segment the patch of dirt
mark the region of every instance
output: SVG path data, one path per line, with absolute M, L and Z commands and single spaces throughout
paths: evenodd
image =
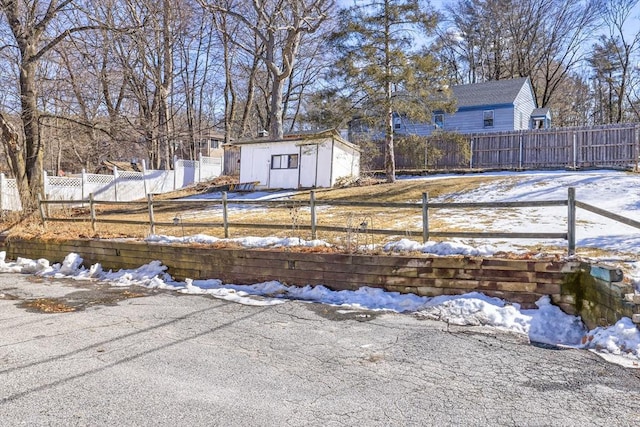
M 44 313 L 60 313 L 80 311 L 90 307 L 96 306 L 115 305 L 119 302 L 124 300 L 143 297 L 153 295 L 161 291 L 142 288 L 134 290 L 126 288 L 113 288 L 106 284 L 93 283 L 85 285 L 78 290 L 71 292 L 63 297 L 51 298 L 41 298 L 26 300 L 18 304 L 19 307 L 31 312 Z
M 60 299 L 56 298 L 37 298 L 39 299 L 23 301 L 20 305 L 19 303 L 19 307 L 27 309 L 28 311 L 46 313 L 59 313 L 76 311 L 76 309 L 66 304 L 66 302 Z

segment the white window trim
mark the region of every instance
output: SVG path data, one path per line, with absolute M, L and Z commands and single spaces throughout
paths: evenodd
M 445 117 L 444 113 L 434 113 L 433 118 L 434 127 L 437 128 L 444 128 L 445 124 Z M 437 117 L 439 116 L 441 117 L 440 124 L 438 122 Z
M 483 113 L 483 128 L 493 128 L 495 125 L 495 110 L 484 110 Z M 486 123 L 487 121 L 486 114 L 489 113 L 491 114 L 491 125 L 487 125 Z
M 298 169 L 299 163 L 299 154 L 277 154 L 271 156 L 271 164 L 270 168 L 273 170 L 292 169 Z M 295 166 L 290 166 L 294 157 L 295 159 Z

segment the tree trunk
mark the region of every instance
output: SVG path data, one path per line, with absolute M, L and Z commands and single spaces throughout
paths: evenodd
M 384 162 L 385 166 L 386 181 L 390 183 L 395 182 L 395 165 L 394 142 L 393 112 L 392 91 L 392 85 L 391 81 L 393 74 L 391 67 L 391 26 L 389 9 L 390 7 L 390 1 L 386 0 L 384 4 L 385 14 L 384 35 L 385 39 L 384 43 L 385 61 L 385 96 L 386 110 L 385 131 L 385 158 Z
M 43 176 L 42 174 L 44 165 L 43 148 L 40 138 L 39 115 L 37 107 L 37 97 L 35 81 L 36 67 L 34 62 L 24 61 L 20 69 L 21 104 L 22 110 L 21 116 L 24 128 L 25 141 L 24 145 L 26 149 L 26 155 L 23 159 L 26 174 L 23 176 L 21 171 L 15 170 L 17 180 L 25 179 L 27 181 L 18 183 L 18 187 L 23 189 L 28 186 L 29 191 L 23 195 L 21 190 L 21 197 L 23 205 L 23 210 L 27 212 L 31 211 L 35 208 L 37 195 L 41 193 L 43 189 Z
M 385 162 L 384 160 L 385 167 L 386 181 L 390 183 L 395 182 L 395 163 L 394 144 L 393 121 L 393 110 L 390 105 L 387 111 L 387 114 L 385 126 Z
M 271 138 L 278 140 L 283 139 L 283 96 L 284 80 L 278 76 L 274 76 L 271 96 L 270 101 L 270 117 L 269 115 L 270 129 L 269 134 Z
M 9 158 L 10 164 L 16 180 L 17 187 L 23 208 L 23 213 L 28 211 L 23 207 L 31 206 L 32 201 L 30 196 L 31 192 L 29 187 L 23 149 L 19 142 L 19 136 L 12 124 L 7 121 L 0 111 L 0 139 L 5 147 Z
M 259 57 L 254 55 L 252 66 L 248 78 L 247 94 L 246 101 L 243 112 L 240 127 L 240 137 L 246 137 L 250 128 L 249 123 L 250 113 L 254 103 L 255 92 L 255 78 L 258 69 L 259 61 Z M 261 129 L 256 129 L 257 132 Z M 254 137 L 257 135 L 253 135 Z

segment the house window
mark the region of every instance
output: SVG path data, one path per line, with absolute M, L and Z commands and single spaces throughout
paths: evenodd
M 533 129 L 541 129 L 545 128 L 544 118 L 534 118 L 533 121 Z
M 215 139 L 211 139 L 210 142 L 210 148 L 213 149 L 218 149 L 219 147 L 220 141 Z
M 483 127 L 485 128 L 489 128 L 494 126 L 494 111 L 492 110 L 487 110 L 483 112 Z
M 287 155 L 272 155 L 271 162 L 271 169 L 298 169 L 298 154 L 289 154 Z
M 394 129 L 401 129 L 402 123 L 402 118 L 399 114 L 394 112 L 393 115 L 393 116 Z
M 444 114 L 440 113 L 435 113 L 433 118 L 434 126 L 437 128 L 443 128 L 444 126 Z

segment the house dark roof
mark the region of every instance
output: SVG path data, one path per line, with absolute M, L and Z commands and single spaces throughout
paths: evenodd
M 523 85 L 527 83 L 528 78 L 523 78 L 491 81 L 479 83 L 453 86 L 452 88 L 453 94 L 457 101 L 458 108 L 484 106 L 491 105 L 512 104 L 515 100 Z
M 531 112 L 531 117 L 545 117 L 550 114 L 550 109 L 545 107 L 546 108 L 538 108 L 534 109 L 532 113 Z

